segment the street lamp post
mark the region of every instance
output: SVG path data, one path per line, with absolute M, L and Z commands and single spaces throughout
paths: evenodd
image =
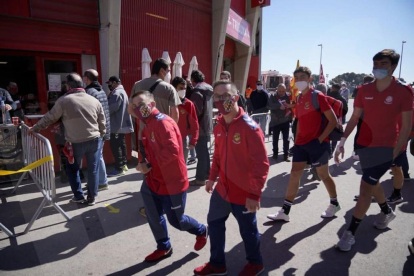
M 402 45 L 401 58 L 400 67 L 399 74 L 399 78 L 401 78 L 401 69 L 403 58 L 403 49 L 404 45 L 406 42 L 407 41 L 402 41 Z
M 321 44 L 319 44 L 317 45 L 321 47 L 320 60 L 320 65 L 319 69 L 320 67 L 319 75 L 320 77 L 321 73 L 321 67 L 322 55 L 322 51 L 323 45 Z

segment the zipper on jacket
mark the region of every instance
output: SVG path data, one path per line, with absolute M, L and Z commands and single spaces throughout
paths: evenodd
M 225 198 L 227 197 L 229 188 L 227 174 L 227 164 L 228 148 L 228 130 L 230 126 L 230 124 L 227 129 L 226 127 L 226 150 L 225 167 L 225 178 L 226 182 L 224 183 L 226 183 L 225 187 L 226 189 L 226 193 L 224 197 Z

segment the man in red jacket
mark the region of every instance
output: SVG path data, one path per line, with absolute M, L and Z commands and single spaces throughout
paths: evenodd
M 195 107 L 192 101 L 191 101 L 185 97 L 186 93 L 186 89 L 187 83 L 183 78 L 179 77 L 175 77 L 172 82 L 173 87 L 175 88 L 180 98 L 181 102 L 178 106 L 179 114 L 179 118 L 178 125 L 182 138 L 185 163 L 187 164 L 187 160 L 189 151 L 190 150 L 194 149 L 198 139 L 199 133 L 199 127 L 197 115 Z M 188 143 L 187 137 L 190 137 Z
M 176 228 L 182 231 L 186 231 L 196 236 L 196 243 L 194 247 L 196 251 L 201 250 L 207 242 L 208 232 L 206 225 L 201 224 L 191 217 L 184 215 L 186 201 L 187 191 L 189 185 L 188 181 L 186 165 L 184 161 L 182 142 L 181 135 L 177 125 L 173 119 L 157 110 L 153 95 L 147 91 L 135 91 L 131 97 L 133 110 L 135 114 L 145 125 L 142 134 L 142 140 L 145 150 L 147 160 L 137 166 L 137 170 L 143 173 L 145 177 L 141 187 L 141 193 L 144 203 L 149 224 L 157 244 L 157 249 L 145 258 L 145 261 L 152 262 L 171 256 L 172 250 L 167 230 L 166 222 L 163 214 L 165 213 L 171 225 Z
M 260 201 L 261 191 L 265 183 L 269 169 L 269 164 L 264 142 L 264 135 L 259 126 L 237 105 L 238 98 L 236 86 L 228 81 L 221 80 L 214 84 L 214 90 L 213 99 L 217 108 L 222 115 L 217 125 L 214 129 L 215 145 L 213 160 L 209 179 L 206 183 L 206 191 L 212 194 L 208 216 L 208 220 L 211 249 L 210 262 L 194 270 L 194 275 L 223 275 L 227 273 L 224 250 L 225 246 L 225 223 L 231 212 L 234 215 L 239 225 L 240 231 L 245 247 L 248 263 L 244 268 L 240 275 L 259 275 L 264 269 L 260 249 L 260 239 L 257 227 L 256 211 L 260 209 Z M 213 193 L 213 185 L 219 176 L 218 183 Z

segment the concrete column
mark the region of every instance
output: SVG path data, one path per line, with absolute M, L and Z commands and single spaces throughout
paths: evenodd
M 251 8 L 251 0 L 246 0 L 246 15 L 245 19 L 251 26 L 252 33 L 251 34 L 251 46 L 249 47 L 241 43 L 236 43 L 237 55 L 235 59 L 234 66 L 234 75 L 233 80 L 236 85 L 240 91 L 240 93 L 244 94 L 248 76 L 250 65 L 251 57 L 253 50 L 255 42 L 255 36 L 258 26 L 258 20 L 261 15 L 261 7 Z M 260 65 L 258 69 L 260 70 Z M 259 75 L 260 77 L 260 71 Z
M 121 6 L 121 0 L 99 0 L 100 20 L 100 28 L 99 35 L 100 45 L 101 71 L 102 81 L 104 82 L 108 80 L 111 75 L 120 76 L 120 28 Z M 109 92 L 107 86 L 102 86 L 108 95 Z
M 227 26 L 231 0 L 212 0 L 212 10 L 213 16 L 212 20 L 213 24 L 212 29 L 212 74 L 213 82 L 219 79 L 222 64 L 223 60 L 223 53 L 225 45 L 226 31 Z

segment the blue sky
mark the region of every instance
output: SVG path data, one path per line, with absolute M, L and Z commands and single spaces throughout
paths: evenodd
M 317 45 L 323 43 L 322 63 L 325 76 L 329 73 L 329 79 L 346 72 L 365 73 L 372 73 L 372 57 L 379 51 L 386 48 L 394 49 L 401 54 L 401 44 L 405 39 L 401 77 L 410 82 L 414 82 L 414 0 L 321 0 L 312 1 L 306 0 L 289 1 L 285 0 L 272 0 L 271 6 L 263 8 L 263 22 L 262 61 L 261 66 L 262 70 L 277 70 L 281 73 L 290 74 L 294 71 L 298 58 L 302 65 L 309 67 L 313 73 L 319 74 L 320 49 Z M 393 75 L 399 77 L 399 64 Z

